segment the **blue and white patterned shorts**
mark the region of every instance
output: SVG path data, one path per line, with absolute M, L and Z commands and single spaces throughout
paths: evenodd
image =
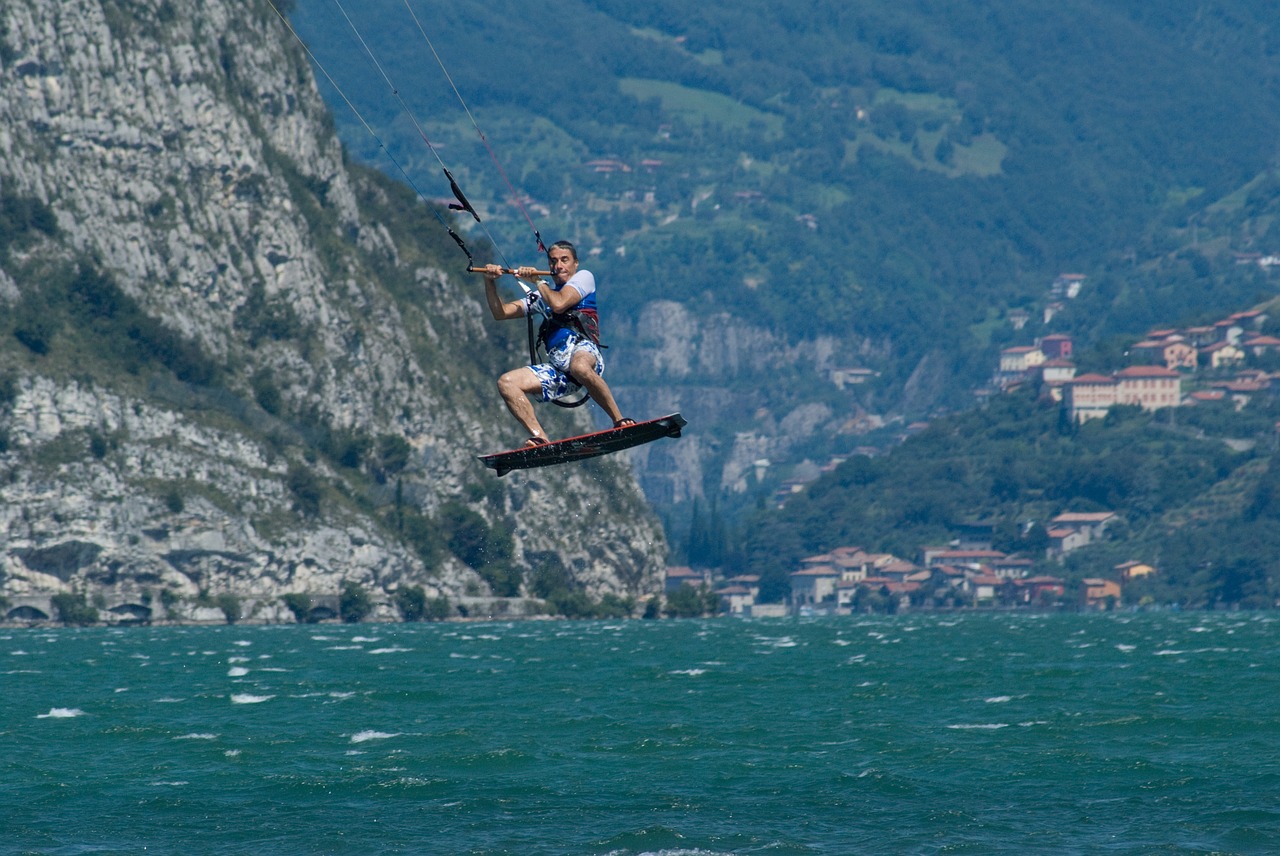
M 581 387 L 567 372 L 571 360 L 576 351 L 585 350 L 594 356 L 596 374 L 602 376 L 604 369 L 603 358 L 598 347 L 590 340 L 570 335 L 564 345 L 548 352 L 548 363 L 539 364 L 528 366 L 539 379 L 541 386 L 541 401 L 549 401 L 564 397 L 577 391 Z

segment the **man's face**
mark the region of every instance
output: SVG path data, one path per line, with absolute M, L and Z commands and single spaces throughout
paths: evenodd
M 560 247 L 553 247 L 549 253 L 549 259 L 550 271 L 557 284 L 562 285 L 576 273 L 579 267 L 578 260 L 574 257 L 573 253 L 566 248 Z

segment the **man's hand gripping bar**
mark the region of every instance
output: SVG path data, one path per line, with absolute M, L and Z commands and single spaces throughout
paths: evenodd
M 471 273 L 486 273 L 485 267 L 468 266 L 467 271 Z M 547 277 L 552 275 L 551 271 L 535 270 L 530 273 L 535 276 Z M 503 274 L 518 275 L 518 270 L 511 268 L 502 268 L 501 271 Z

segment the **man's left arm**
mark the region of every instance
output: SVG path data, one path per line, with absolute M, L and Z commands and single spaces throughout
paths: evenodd
M 558 291 L 552 288 L 550 284 L 541 279 L 537 281 L 538 291 L 543 300 L 554 314 L 560 314 L 568 311 L 580 303 L 585 296 L 575 281 L 578 275 L 566 282 Z

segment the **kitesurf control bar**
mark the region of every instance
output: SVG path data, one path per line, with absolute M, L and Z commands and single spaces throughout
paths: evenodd
M 485 272 L 485 268 L 472 265 L 467 268 L 467 272 L 476 273 L 481 273 Z M 531 275 L 546 277 L 553 275 L 550 271 L 534 270 Z M 502 274 L 516 275 L 518 269 L 508 268 L 502 268 Z

